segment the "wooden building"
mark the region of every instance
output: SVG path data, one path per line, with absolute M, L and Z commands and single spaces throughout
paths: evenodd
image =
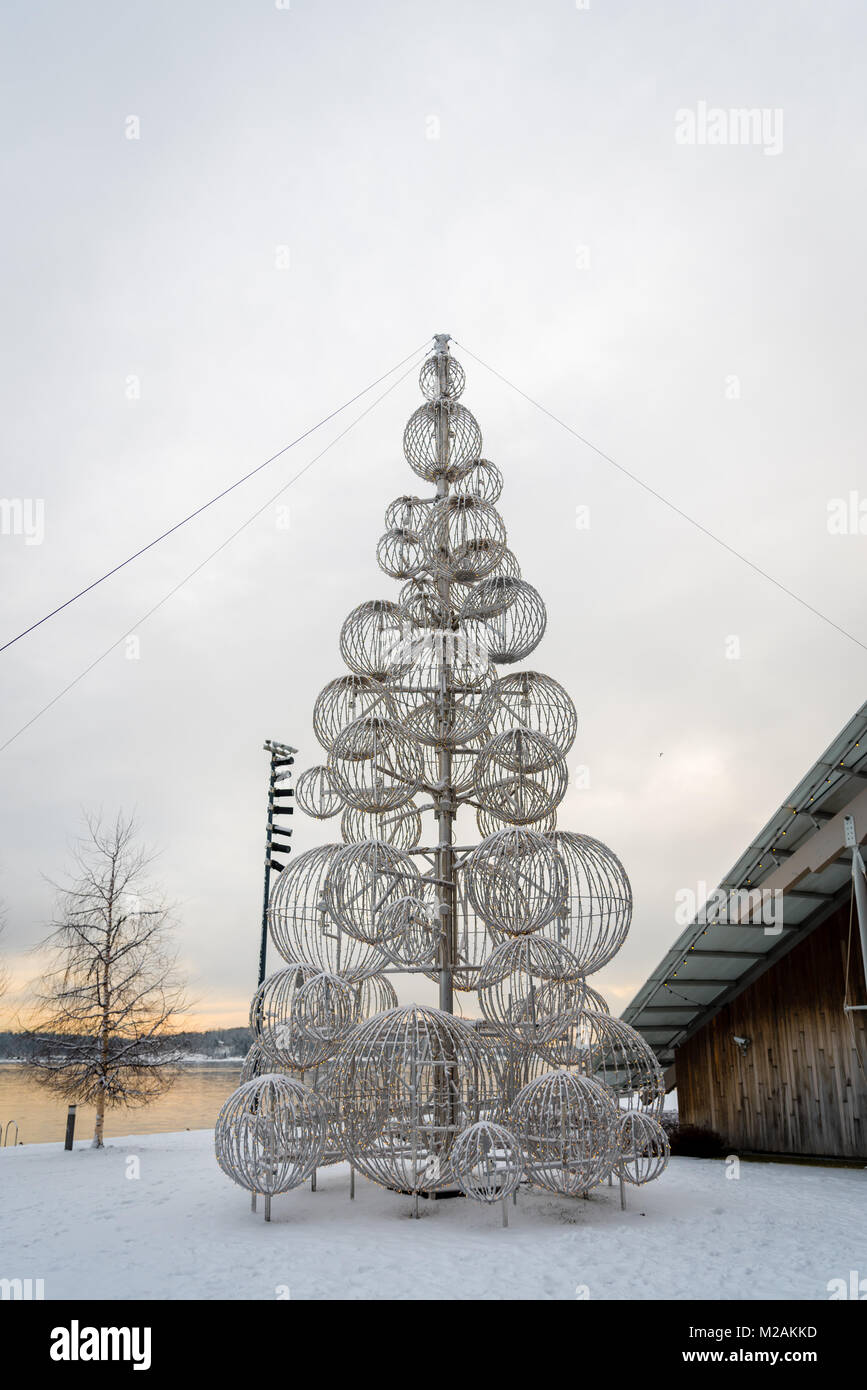
M 680 1121 L 718 1132 L 733 1151 L 867 1159 L 867 991 L 864 956 L 853 884 L 853 846 L 867 841 L 867 708 L 863 706 L 747 850 L 637 994 L 622 1016 L 644 1035 L 666 1067 L 668 1084 L 676 1085 Z

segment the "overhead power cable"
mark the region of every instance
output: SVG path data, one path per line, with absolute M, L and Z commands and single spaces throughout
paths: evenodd
M 704 535 L 823 622 L 866 652 L 867 644 L 861 640 L 730 544 L 603 450 L 489 364 L 485 362 L 463 344 L 457 344 L 461 349 L 487 370 L 538 410 L 556 423 L 598 456 Z
M 426 343 L 418 346 L 399 362 L 367 386 L 263 462 L 259 464 L 119 563 L 1 645 L 0 654 L 67 608 L 180 529 L 256 475 L 364 396 L 420 352 Z
M 417 357 L 407 370 L 369 405 L 339 434 L 228 536 L 119 637 L 65 686 L 32 717 L 0 745 L 0 754 L 4 751 L 77 685 L 119 646 L 161 608 L 265 511 L 277 501 L 285 492 L 359 423 L 411 373 L 423 358 Z

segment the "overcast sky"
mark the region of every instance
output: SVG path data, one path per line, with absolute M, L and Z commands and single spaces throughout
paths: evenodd
M 59 5 L 29 0 L 4 11 L 3 497 L 45 503 L 41 545 L 7 521 L 0 542 L 3 641 L 331 411 L 438 331 L 446 332 L 865 644 L 865 534 L 829 531 L 829 503 L 865 499 L 865 9 L 857 3 L 589 0 L 349 3 L 195 0 Z M 387 502 L 417 485 L 401 453 L 402 425 L 421 399 L 412 374 L 285 493 L 290 527 L 273 504 L 144 625 L 137 620 L 361 412 L 363 401 L 145 557 L 2 655 L 1 743 L 134 625 L 141 657 L 120 646 L 1 755 L 0 895 L 7 908 L 5 948 L 17 987 L 36 967 L 25 953 L 45 932 L 53 901 L 41 875 L 61 876 L 84 807 L 137 809 L 145 837 L 162 848 L 160 879 L 179 906 L 181 949 L 198 1003 L 193 1026 L 245 1022 L 257 964 L 267 736 L 299 746 L 298 770 L 320 759 L 309 716 L 318 689 L 342 670 L 336 641 L 343 616 L 362 599 L 396 595 L 373 558 Z M 570 768 L 587 767 L 591 785 L 568 792 L 559 825 L 605 839 L 625 862 L 637 906 L 628 944 L 597 980 L 619 1013 L 676 935 L 675 892 L 722 876 L 865 696 L 867 652 L 802 608 L 582 445 L 464 354 L 467 403 L 507 481 L 500 507 L 525 575 L 548 600 L 549 631 L 530 663 L 570 689 L 581 719 Z M 296 817 L 296 851 L 330 837 L 331 827 Z M 743 127 L 726 113 L 756 111 Z

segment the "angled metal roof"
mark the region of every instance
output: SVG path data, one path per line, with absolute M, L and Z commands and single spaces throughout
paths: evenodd
M 859 709 L 747 849 L 636 994 L 621 1016 L 644 1036 L 664 1066 L 674 1061 L 674 1049 L 807 935 L 850 897 L 851 851 L 844 848 L 843 816 L 853 814 L 859 843 L 867 839 L 867 703 Z

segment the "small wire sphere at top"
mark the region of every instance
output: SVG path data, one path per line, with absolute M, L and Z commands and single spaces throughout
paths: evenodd
M 453 494 L 463 496 L 471 496 L 488 503 L 496 503 L 501 496 L 504 484 L 503 474 L 498 466 L 488 459 L 478 458 L 454 485 Z
M 568 946 L 588 974 L 598 971 L 616 955 L 625 941 L 631 922 L 633 901 L 631 886 L 622 863 L 606 845 L 589 836 L 567 831 L 556 831 L 547 838 L 558 852 L 566 868 L 567 884 L 561 912 L 549 924 L 546 934 Z
M 344 803 L 340 794 L 334 785 L 327 767 L 323 765 L 317 765 L 306 769 L 298 778 L 295 787 L 295 801 L 301 811 L 316 819 L 328 819 L 336 815 L 343 809 Z
M 341 834 L 345 843 L 353 843 L 376 839 L 402 850 L 412 849 L 419 844 L 422 833 L 422 822 L 419 809 L 410 802 L 393 810 L 378 812 L 362 811 L 355 807 L 346 807 L 341 818 Z
M 384 937 L 379 915 L 386 906 L 407 895 L 419 896 L 422 888 L 421 877 L 412 859 L 390 845 L 375 840 L 348 845 L 332 862 L 324 887 L 324 901 L 330 916 L 351 936 L 367 944 L 381 946 Z
M 628 1111 L 620 1116 L 620 1144 L 621 1154 L 617 1172 L 625 1182 L 638 1186 L 657 1179 L 666 1168 L 670 1154 L 669 1139 L 661 1123 L 651 1115 L 640 1111 Z
M 437 482 L 441 477 L 453 482 L 463 476 L 481 454 L 482 438 L 480 426 L 467 408 L 446 398 L 422 405 L 412 414 L 405 428 L 403 442 L 405 456 L 413 471 L 428 482 Z
M 501 942 L 491 953 L 479 973 L 477 983 L 479 1002 L 484 1017 L 518 1043 L 536 1049 L 561 1033 L 581 1010 L 585 998 L 583 978 L 568 951 L 536 935 L 531 934 Z
M 377 972 L 387 963 L 378 949 L 351 936 L 329 916 L 324 897 L 326 884 L 331 867 L 347 847 L 342 843 L 314 847 L 291 860 L 280 874 L 271 891 L 268 913 L 269 932 L 278 951 L 288 963 L 303 961 L 354 982 Z
M 420 786 L 423 771 L 421 757 L 416 745 L 406 734 L 397 722 L 373 716 L 364 716 L 339 733 L 328 755 L 328 771 L 334 785 L 346 804 L 362 811 L 383 812 L 397 809 L 410 801 Z
M 331 1074 L 330 1089 L 342 1121 L 342 1144 L 347 1158 L 365 1177 L 406 1194 L 434 1190 L 451 1182 L 450 1156 L 457 1134 L 486 1114 L 494 1078 L 487 1050 L 469 1023 L 439 1010 L 414 1004 L 382 1012 L 353 1031 L 339 1054 Z
M 510 828 L 497 831 L 475 847 L 464 865 L 463 876 L 469 901 L 481 918 L 497 931 L 513 937 L 538 932 L 561 909 L 566 882 L 565 871 L 556 848 L 540 834 L 528 828 Z
M 326 1143 L 327 1127 L 325 1110 L 317 1094 L 297 1079 L 277 1074 L 265 1074 L 242 1084 L 224 1103 L 215 1125 L 215 1155 L 220 1168 L 236 1183 L 252 1192 L 270 1196 L 288 1191 L 302 1184 L 317 1166 Z
M 502 819 L 515 825 L 528 826 L 534 825 L 556 809 L 564 797 L 568 783 L 568 773 L 565 762 L 552 742 L 543 735 L 524 730 L 517 730 L 495 735 L 478 755 L 476 773 L 476 796 L 482 807 Z
M 492 735 L 518 728 L 541 734 L 552 742 L 560 755 L 565 757 L 572 748 L 577 732 L 577 714 L 573 701 L 563 686 L 551 678 L 534 671 L 507 672 L 496 681 L 490 695 L 490 727 Z
M 547 627 L 547 614 L 544 602 L 536 589 L 525 580 L 508 576 L 495 576 L 477 585 L 467 599 L 461 611 L 461 619 L 469 626 L 478 626 L 478 641 L 486 646 L 491 661 L 497 664 L 512 664 L 528 657 L 541 641 Z
M 264 980 L 253 997 L 250 1012 L 250 1026 L 263 1052 L 276 1068 L 302 1072 L 335 1055 L 341 1042 L 353 1025 L 353 997 L 349 983 L 308 963 L 294 962 Z M 305 988 L 313 981 L 317 981 L 315 988 L 304 995 Z M 308 1032 L 307 1024 L 315 1019 L 315 1027 Z M 303 1006 L 298 1003 L 303 997 L 307 1000 Z
M 418 534 L 406 529 L 398 528 L 387 531 L 377 544 L 376 557 L 379 567 L 389 576 L 396 579 L 408 579 L 421 573 L 426 567 L 426 557 Z
M 524 1173 L 524 1156 L 522 1147 L 515 1135 L 503 1126 L 488 1120 L 480 1120 L 457 1136 L 451 1155 L 451 1167 L 458 1184 L 465 1196 L 489 1204 L 504 1200 L 518 1189 Z
M 428 357 L 421 366 L 419 377 L 419 386 L 427 401 L 433 402 L 443 397 L 456 401 L 464 391 L 466 378 L 464 370 L 460 362 L 446 353 L 435 353 Z
M 406 620 L 398 605 L 388 600 L 371 600 L 360 605 L 350 612 L 344 621 L 340 635 L 340 652 L 345 663 L 352 672 L 381 681 L 400 670 L 406 658 Z
M 421 539 L 428 565 L 433 574 L 446 580 L 468 583 L 483 579 L 496 568 L 506 549 L 506 529 L 501 517 L 492 505 L 475 497 L 451 494 L 438 501 L 431 509 L 421 533 Z
M 512 1107 L 512 1123 L 527 1155 L 526 1175 L 533 1184 L 562 1195 L 577 1196 L 594 1186 L 615 1170 L 620 1158 L 619 1114 L 613 1096 L 600 1081 L 563 1070 L 546 1073 L 532 1081 L 517 1095 Z
M 367 676 L 352 674 L 339 677 L 329 682 L 318 695 L 313 709 L 313 727 L 316 738 L 326 751 L 330 751 L 338 734 L 350 724 L 365 715 L 376 715 L 386 718 L 393 717 L 393 711 L 385 685 Z

